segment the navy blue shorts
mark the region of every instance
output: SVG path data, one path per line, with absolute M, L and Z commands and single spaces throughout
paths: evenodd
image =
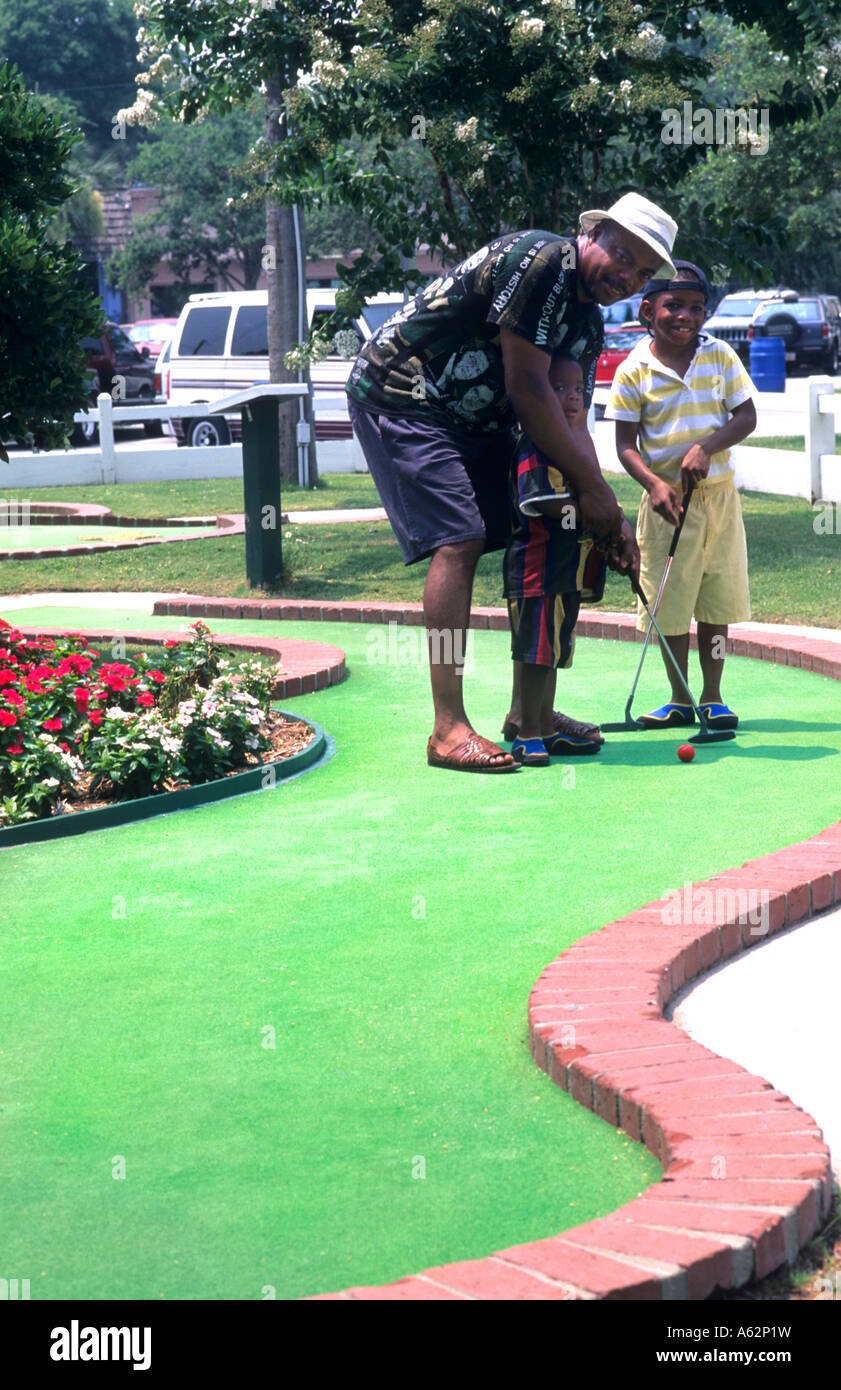
M 348 403 L 351 422 L 407 565 L 428 557 L 441 546 L 471 540 L 483 540 L 485 552 L 506 546 L 511 530 L 509 475 L 515 439 L 513 430 L 480 436 L 414 417 L 397 419 L 361 410 L 351 398 Z

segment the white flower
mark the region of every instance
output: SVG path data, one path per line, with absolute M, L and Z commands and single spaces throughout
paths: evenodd
M 657 31 L 653 25 L 648 22 L 639 27 L 636 37 L 632 45 L 632 50 L 641 57 L 653 60 L 659 57 L 665 45 L 665 37 Z
M 455 134 L 457 140 L 464 141 L 470 141 L 475 140 L 477 136 L 478 118 L 473 116 L 463 123 L 457 124 L 455 128 Z
M 541 38 L 545 27 L 544 21 L 539 18 L 533 18 L 525 16 L 520 16 L 517 21 L 514 27 L 514 32 L 524 38 Z
M 629 79 L 625 79 L 620 82 L 619 88 L 619 92 L 625 95 L 629 94 L 632 90 L 632 83 Z
M 45 787 L 60 786 L 60 779 L 56 778 L 46 778 L 42 780 L 41 785 Z

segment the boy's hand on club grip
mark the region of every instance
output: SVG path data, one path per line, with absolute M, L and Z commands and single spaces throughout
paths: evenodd
M 681 479 L 684 492 L 691 483 L 696 484 L 707 477 L 711 462 L 711 457 L 705 449 L 702 443 L 697 443 L 690 448 L 683 459 L 681 467 Z

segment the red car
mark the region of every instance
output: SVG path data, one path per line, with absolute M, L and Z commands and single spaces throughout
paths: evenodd
M 616 370 L 638 343 L 649 336 L 647 330 L 639 323 L 630 322 L 620 326 L 605 326 L 604 348 L 598 360 L 595 380 L 597 385 L 611 385 Z
M 154 359 L 159 355 L 164 345 L 172 335 L 173 330 L 178 321 L 178 318 L 157 318 L 155 319 L 142 320 L 130 325 L 121 325 L 137 348 L 149 347 L 149 356 Z

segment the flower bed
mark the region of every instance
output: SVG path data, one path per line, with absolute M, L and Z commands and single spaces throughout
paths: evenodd
M 221 654 L 207 626 L 196 621 L 188 640 L 167 642 L 156 659 L 142 653 L 131 660 L 107 660 L 78 633 L 32 639 L 0 620 L 0 828 L 117 800 L 132 799 L 213 780 L 299 748 L 312 736 L 306 724 L 295 731 L 270 710 L 274 677 L 255 659 L 235 665 Z

